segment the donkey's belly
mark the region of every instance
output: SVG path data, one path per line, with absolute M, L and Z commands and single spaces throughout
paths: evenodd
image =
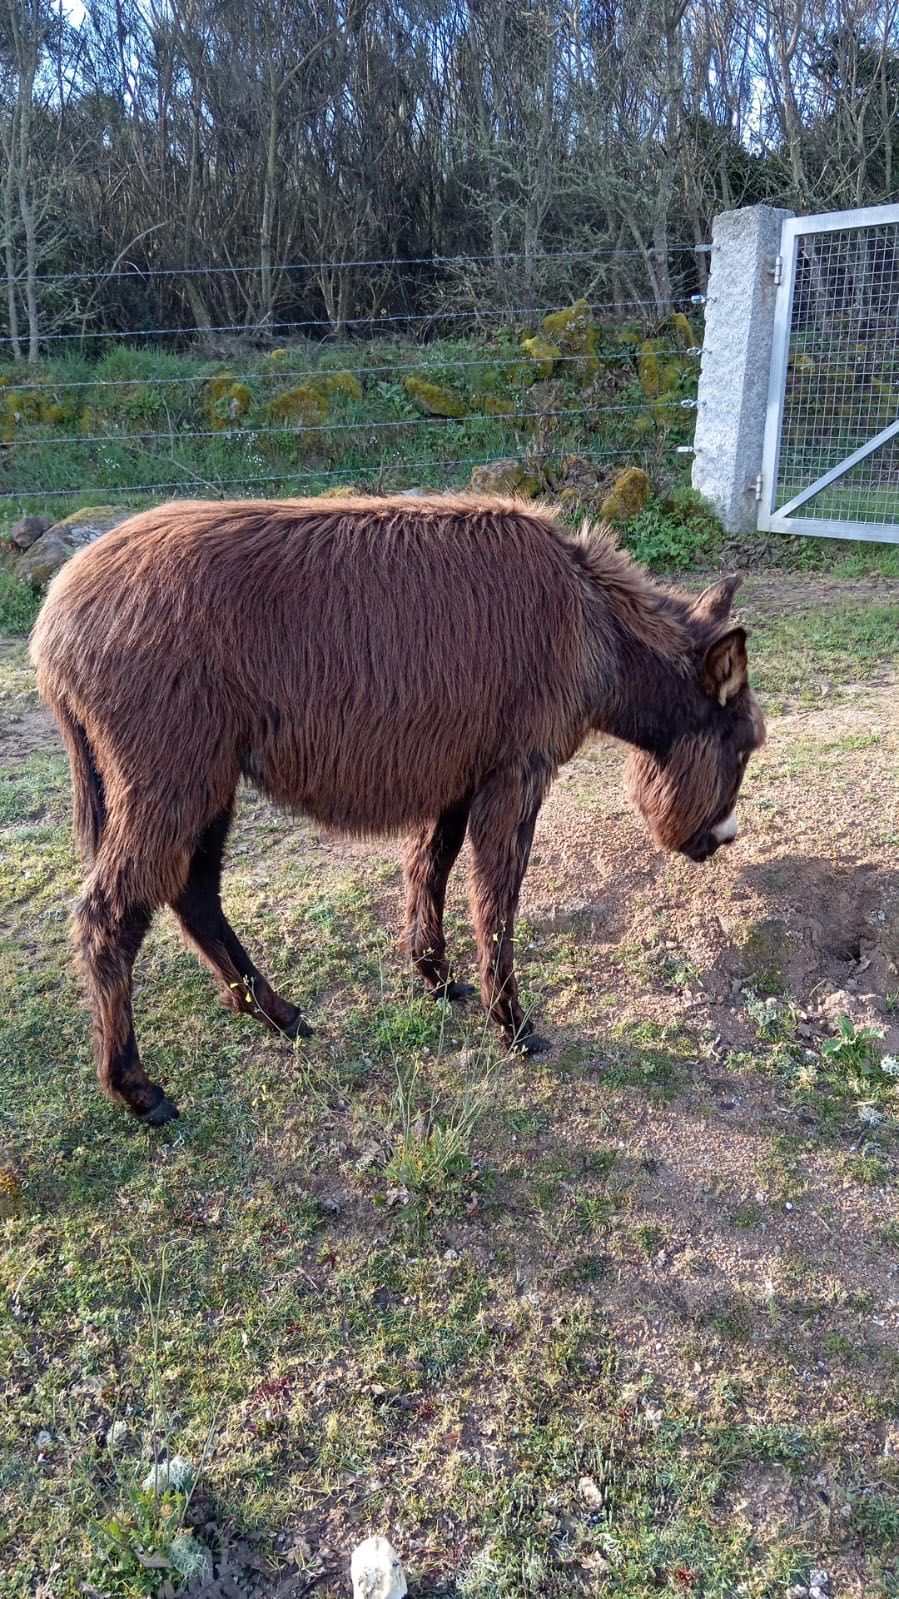
M 358 835 L 398 833 L 437 816 L 472 792 L 493 762 L 490 753 L 472 747 L 464 737 L 447 739 L 446 730 L 437 728 L 433 737 L 351 740 L 340 737 L 294 743 L 281 740 L 276 748 L 250 749 L 243 763 L 244 775 L 276 803 L 307 815 L 327 826 Z

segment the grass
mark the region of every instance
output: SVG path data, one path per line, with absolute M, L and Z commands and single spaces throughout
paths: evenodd
M 0 378 L 0 421 L 8 466 L 16 477 L 15 514 L 124 501 L 137 507 L 174 493 L 215 495 L 317 493 L 344 483 L 376 488 L 466 483 L 476 463 L 511 456 L 528 457 L 539 477 L 546 462 L 552 487 L 567 456 L 598 453 L 597 469 L 613 474 L 636 458 L 668 480 L 693 423 L 678 402 L 695 388 L 696 361 L 680 356 L 668 364 L 677 391 L 653 397 L 640 384 L 638 351 L 627 330 L 602 332 L 597 366 L 562 360 L 548 382 L 511 333 L 419 344 L 389 340 L 338 346 L 299 343 L 269 354 L 243 353 L 231 362 L 138 348 L 113 350 L 92 364 L 75 355 L 48 361 L 30 379 L 35 389 L 17 394 L 11 367 Z M 431 415 L 407 388 L 408 382 L 457 401 L 463 417 Z
M 895 668 L 899 651 L 899 602 L 880 603 L 843 601 L 839 604 L 766 615 L 754 625 L 750 644 L 753 680 L 759 692 L 775 705 L 797 700 L 806 706 L 820 702 L 823 685 L 830 691 Z
M 773 997 L 762 999 L 750 992 L 746 997 L 746 1011 L 762 1047 L 753 1054 L 754 1063 L 773 1073 L 825 1134 L 844 1135 L 851 1128 L 894 1144 L 898 1129 L 899 1086 L 893 1062 L 882 1046 L 883 1029 L 855 1022 L 846 1015 L 836 1016 L 832 1032 L 811 1050 L 798 1034 L 796 1011 L 789 1001 Z M 872 1182 L 887 1176 L 890 1168 L 881 1161 L 864 1157 L 845 1168 L 860 1180 Z
M 551 1057 L 506 1058 L 474 1008 L 436 1006 L 412 986 L 395 941 L 401 891 L 395 853 L 323 848 L 316 829 L 244 795 L 225 888 L 228 913 L 280 988 L 310 1012 L 317 1035 L 294 1048 L 226 1015 L 166 916 L 158 918 L 139 961 L 135 1011 L 146 1060 L 182 1103 L 182 1120 L 152 1136 L 99 1097 L 68 945 L 66 913 L 79 881 L 69 834 L 66 764 L 54 746 L 15 743 L 35 696 L 21 640 L 0 649 L 0 991 L 0 1366 L 0 1593 L 18 1599 L 50 1589 L 61 1599 L 93 1591 L 118 1599 L 189 1589 L 229 1547 L 239 1583 L 258 1566 L 331 1599 L 344 1592 L 350 1547 L 367 1531 L 386 1531 L 405 1557 L 413 1593 L 481 1599 L 672 1594 L 777 1599 L 823 1564 L 840 1594 L 891 1599 L 899 1576 L 894 1474 L 881 1437 L 899 1415 L 899 1369 L 877 1322 L 888 1315 L 896 1078 L 882 1069 L 883 1043 L 855 1023 L 807 1055 L 794 998 L 738 996 L 727 1012 L 751 1043 L 729 1053 L 689 1007 L 709 975 L 681 863 L 615 858 L 608 919 L 553 922 L 546 905 L 573 892 L 552 852 L 555 832 L 585 822 L 583 840 L 564 847 L 604 870 L 596 836 L 622 824 L 572 791 L 541 826 L 545 879 L 523 922 L 518 965 L 558 1041 Z M 888 744 L 868 732 L 806 748 L 790 738 L 752 780 L 760 801 L 801 776 L 820 851 L 827 851 L 826 795 L 861 760 L 883 771 Z M 855 681 L 886 658 L 887 628 L 870 633 L 830 613 L 815 622 L 838 680 Z M 455 899 L 448 918 L 461 971 L 474 967 L 469 927 Z M 810 640 L 805 620 L 782 635 L 783 661 L 796 676 Z M 618 772 L 596 761 L 591 780 L 614 788 Z M 717 1108 L 731 1081 L 740 1087 L 737 1110 Z M 862 1104 L 884 1111 L 876 1128 L 858 1119 Z
M 34 593 L 30 587 L 20 582 L 9 572 L 0 567 L 0 634 L 12 636 L 28 633 L 34 624 L 41 598 Z

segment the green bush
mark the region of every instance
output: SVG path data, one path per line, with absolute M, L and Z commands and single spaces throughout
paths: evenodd
M 650 500 L 642 512 L 622 524 L 620 537 L 638 561 L 651 568 L 670 570 L 683 570 L 712 557 L 722 541 L 722 528 L 715 514 L 694 490 L 678 489 L 664 496 Z
M 29 586 L 21 582 L 10 573 L 0 570 L 0 630 L 5 634 L 21 635 L 30 632 L 36 618 L 41 601 L 41 596 L 35 594 Z

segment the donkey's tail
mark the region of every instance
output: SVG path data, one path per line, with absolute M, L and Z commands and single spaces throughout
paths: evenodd
M 64 738 L 70 762 L 73 794 L 73 822 L 76 839 L 83 854 L 92 861 L 98 850 L 107 813 L 103 780 L 84 727 L 76 718 L 64 700 L 53 698 L 52 708 Z

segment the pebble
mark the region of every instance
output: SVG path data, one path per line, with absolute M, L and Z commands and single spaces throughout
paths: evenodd
M 179 1491 L 187 1491 L 192 1485 L 194 1474 L 191 1462 L 184 1457 L 175 1455 L 152 1466 L 141 1484 L 142 1492 L 160 1494 L 172 1489 Z
M 594 1479 L 588 1476 L 582 1476 L 578 1483 L 578 1492 L 584 1503 L 592 1508 L 601 1509 L 605 1503 L 605 1495 L 603 1491 L 597 1484 Z
M 386 1538 L 382 1536 L 371 1536 L 354 1549 L 351 1559 L 351 1575 L 354 1599 L 404 1599 L 408 1591 L 404 1570 L 398 1555 Z

